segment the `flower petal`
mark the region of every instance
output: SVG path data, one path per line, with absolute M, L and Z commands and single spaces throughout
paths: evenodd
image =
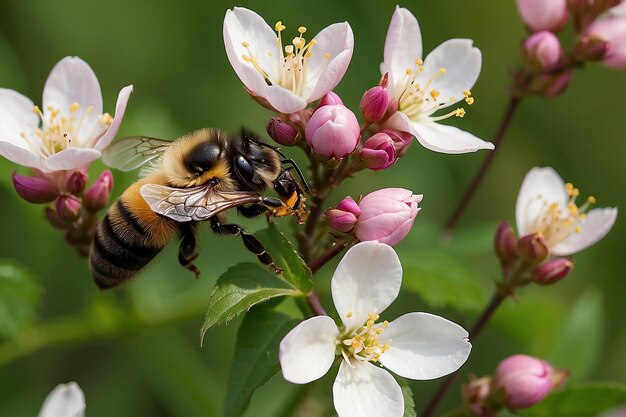
M 581 231 L 578 233 L 572 233 L 566 240 L 555 246 L 551 250 L 552 254 L 559 256 L 564 256 L 573 254 L 581 251 L 592 245 L 601 239 L 609 232 L 616 220 L 618 211 L 617 208 L 597 208 L 589 211 L 584 220 L 580 223 Z
M 305 108 L 308 102 L 305 99 L 282 87 L 277 85 L 276 85 L 266 87 L 264 96 L 274 109 L 279 112 L 287 114 L 296 112 Z
M 468 332 L 458 325 L 441 317 L 426 313 L 408 313 L 391 322 L 379 337 L 379 343 L 388 343 L 390 347 L 379 359 L 380 363 L 393 372 L 403 377 L 419 380 L 434 379 L 448 374 L 457 370 L 467 359 L 471 349 L 471 345 L 468 340 Z
M 368 362 L 358 362 L 354 361 L 352 366 L 344 360 L 341 363 L 338 375 L 333 385 L 333 401 L 338 417 L 361 417 L 365 416 L 388 417 L 398 417 L 404 414 L 404 401 L 400 386 L 387 371 Z
M 44 162 L 45 168 L 49 171 L 70 170 L 80 168 L 101 157 L 101 152 L 95 149 L 87 148 L 70 147 L 48 157 Z
M 380 313 L 386 309 L 397 296 L 400 290 L 402 275 L 402 268 L 396 252 L 389 245 L 371 241 L 359 243 L 347 251 L 337 268 L 331 280 L 331 288 L 333 300 L 337 311 L 347 329 L 352 329 L 362 325 L 366 322 L 369 313 Z
M 390 96 L 397 98 L 401 92 L 396 87 L 396 83 L 405 76 L 407 69 L 414 69 L 416 66 L 416 59 L 422 59 L 422 41 L 421 34 L 418 22 L 414 15 L 407 9 L 396 6 L 395 10 L 390 23 L 386 37 L 384 49 L 384 60 L 380 67 L 382 76 L 389 71 Z
M 38 417 L 83 417 L 85 408 L 85 398 L 83 392 L 75 382 L 58 385 L 47 397 L 44 402 Z
M 30 131 L 36 128 L 39 122 L 39 117 L 33 112 L 34 104 L 30 99 L 23 95 L 13 90 L 9 89 L 0 88 L 0 140 L 10 142 L 22 148 L 27 147 L 26 143 L 20 138 L 20 133 Z
M 445 125 L 429 121 L 425 121 L 418 123 L 412 122 L 412 131 L 408 133 L 413 133 L 422 146 L 433 151 L 450 154 L 454 154 L 474 152 L 484 149 L 490 150 L 494 150 L 494 145 L 491 143 L 478 138 L 470 133 L 453 126 Z M 401 117 L 407 117 L 401 113 L 395 113 Z
M 473 41 L 469 39 L 452 39 L 442 43 L 431 52 L 424 60 L 424 70 L 417 79 L 417 82 L 424 82 L 428 79 L 435 76 L 441 68 L 445 68 L 445 74 L 437 76 L 430 84 L 430 88 L 437 90 L 440 94 L 437 100 L 440 104 L 439 109 L 447 107 L 465 98 L 464 91 L 471 90 L 479 76 L 481 68 L 481 53 L 479 49 L 473 46 Z
M 95 149 L 102 151 L 111 143 L 118 131 L 124 116 L 128 100 L 133 90 L 133 85 L 129 85 L 120 90 L 116 104 L 116 106 L 114 118 L 106 132 L 95 145 Z M 85 146 L 94 146 L 88 144 Z
M 526 175 L 521 186 L 517 199 L 516 206 L 516 220 L 518 235 L 521 237 L 533 232 L 533 230 L 528 230 L 528 225 L 536 219 L 540 212 L 544 208 L 542 203 L 533 204 L 540 197 L 550 202 L 555 202 L 564 208 L 569 198 L 566 191 L 564 182 L 555 170 L 550 167 L 534 167 Z
M 48 106 L 52 106 L 62 111 L 67 111 L 72 103 L 78 103 L 82 110 L 90 106 L 93 108 L 92 112 L 96 114 L 102 114 L 102 96 L 99 83 L 95 74 L 89 65 L 80 58 L 68 56 L 59 61 L 52 69 L 44 87 L 43 94 L 43 112 L 47 111 Z
M 281 341 L 279 357 L 284 378 L 293 383 L 302 384 L 317 380 L 327 373 L 335 359 L 335 341 L 340 333 L 333 319 L 327 316 L 317 316 L 304 321 L 291 330 Z
M 336 87 L 346 72 L 352 56 L 354 45 L 354 36 L 351 27 L 347 22 L 333 24 L 325 28 L 313 38 L 318 42 L 311 50 L 312 56 L 307 59 L 307 77 L 305 83 L 305 89 L 301 94 L 309 103 L 322 97 Z M 327 53 L 329 58 L 325 59 Z
M 4 141 L 0 141 L 0 155 L 13 162 L 22 166 L 46 170 L 40 157 L 28 148 L 17 145 L 11 142 Z

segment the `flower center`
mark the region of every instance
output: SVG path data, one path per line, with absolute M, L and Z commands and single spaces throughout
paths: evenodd
M 78 137 L 78 135 L 85 122 L 85 119 L 89 118 L 93 111 L 91 106 L 87 107 L 80 117 L 76 119 L 76 115 L 81 106 L 77 103 L 73 103 L 69 107 L 68 111 L 69 117 L 64 116 L 60 110 L 52 106 L 47 107 L 48 112 L 47 117 L 38 106 L 34 106 L 33 110 L 39 117 L 41 121 L 40 127 L 34 129 L 33 133 L 36 140 L 32 140 L 24 131 L 19 134 L 25 142 L 37 153 L 45 157 L 52 155 L 73 146 L 81 146 L 82 143 Z M 104 128 L 103 131 L 109 127 L 113 119 L 108 113 L 104 113 L 99 119 L 94 128 L 94 134 L 99 133 L 95 131 Z
M 444 101 L 445 98 L 441 98 L 441 93 L 436 89 L 432 87 L 433 82 L 439 78 L 445 76 L 446 72 L 446 68 L 441 68 L 432 76 L 424 81 L 419 79 L 420 74 L 424 72 L 425 68 L 421 59 L 415 59 L 416 66 L 412 68 L 407 68 L 404 76 L 399 83 L 399 88 L 402 92 L 399 98 L 398 105 L 398 109 L 409 117 L 411 120 L 418 121 L 422 115 L 430 115 L 444 105 L 457 102 L 457 98 L 451 97 Z M 433 121 L 437 121 L 452 117 L 464 117 L 466 111 L 462 108 L 458 108 L 446 114 L 432 118 Z M 469 90 L 464 90 L 465 102 L 469 105 L 474 104 L 474 98 Z
M 564 211 L 558 203 L 549 201 L 540 194 L 535 198 L 530 200 L 526 209 L 526 213 L 536 212 L 538 214 L 533 218 L 526 218 L 527 233 L 541 233 L 549 247 L 554 246 L 568 238 L 573 233 L 579 233 L 581 230 L 581 223 L 585 218 L 589 206 L 596 203 L 595 197 L 589 196 L 584 204 L 580 206 L 576 206 L 576 200 L 580 193 L 579 189 L 575 187 L 571 183 L 567 183 L 565 186 L 569 199 Z M 537 205 L 539 205 L 539 209 L 536 209 Z
M 389 325 L 387 321 L 377 324 L 375 323 L 379 318 L 379 314 L 370 313 L 365 324 L 355 329 L 346 331 L 339 336 L 336 342 L 337 348 L 337 355 L 341 354 L 348 364 L 350 364 L 350 357 L 362 362 L 372 361 L 376 362 L 384 352 L 389 349 L 389 345 L 385 343 L 381 345 L 377 339 Z M 348 317 L 353 316 L 349 312 Z
M 262 67 L 269 65 L 267 60 L 261 60 L 253 53 L 250 43 L 246 41 L 242 42 L 242 46 L 247 49 L 247 54 L 242 55 L 243 60 L 254 67 L 264 78 L 268 85 L 278 85 L 291 91 L 297 95 L 302 95 L 305 86 L 309 80 L 317 76 L 323 69 L 326 65 L 321 65 L 315 74 L 308 74 L 307 69 L 309 60 L 313 55 L 312 49 L 318 42 L 314 39 L 308 42 L 303 36 L 308 29 L 302 25 L 297 29 L 299 35 L 293 38 L 290 44 L 283 45 L 282 32 L 287 28 L 279 20 L 275 25 L 275 30 L 277 34 L 275 51 L 270 50 L 266 52 L 271 62 L 276 63 L 277 59 L 277 71 L 272 71 L 268 68 Z M 329 62 L 330 55 L 327 51 L 324 55 L 325 62 Z M 273 77 L 274 72 L 278 75 Z

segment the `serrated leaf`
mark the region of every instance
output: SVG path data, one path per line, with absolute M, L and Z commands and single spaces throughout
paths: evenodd
M 290 241 L 277 229 L 276 225 L 272 223 L 265 229 L 260 231 L 255 234 L 264 244 L 268 253 L 270 254 L 278 266 L 283 269 L 282 278 L 295 288 L 304 293 L 310 292 L 312 288 L 312 273 L 306 264 L 296 251 Z
M 228 322 L 254 305 L 275 297 L 291 295 L 292 296 L 302 296 L 303 294 L 275 275 L 256 263 L 241 263 L 230 268 L 218 279 L 210 297 L 208 308 L 201 331 L 202 339 L 209 328 Z
M 267 382 L 280 368 L 278 354 L 280 341 L 295 325 L 297 321 L 287 315 L 262 306 L 251 310 L 245 317 L 239 329 L 233 362 L 228 382 L 228 387 L 224 407 L 224 417 L 238 417 L 242 415 L 247 407 L 255 390 Z
M 463 312 L 478 312 L 484 305 L 488 296 L 487 291 L 479 277 L 474 274 L 455 257 L 447 251 L 440 249 L 433 249 L 429 250 L 423 250 L 413 254 L 400 254 L 403 265 L 404 275 L 403 285 L 408 289 L 418 294 L 430 305 L 435 308 L 451 307 Z
M 404 401 L 404 412 L 403 417 L 417 417 L 417 413 L 416 413 L 412 390 L 408 384 L 405 380 L 399 378 L 398 380 L 401 387 L 403 397 Z
M 42 291 L 29 274 L 24 268 L 12 262 L 4 260 L 0 260 L 0 339 L 9 339 L 15 336 L 27 325 L 31 322 L 35 315 Z
M 585 379 L 595 368 L 601 358 L 600 354 L 602 350 L 606 320 L 601 294 L 595 291 L 589 291 L 582 295 L 568 313 L 565 322 L 558 328 L 553 349 L 546 359 L 555 366 L 568 369 L 572 379 L 579 381 Z M 573 350 L 572 346 L 577 346 Z
M 558 391 L 550 395 L 543 401 L 537 405 L 520 413 L 523 417 L 593 417 L 603 412 L 624 404 L 626 404 L 626 386 L 612 383 L 587 383 Z

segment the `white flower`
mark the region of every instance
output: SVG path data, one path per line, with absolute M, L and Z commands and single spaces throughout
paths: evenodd
M 120 126 L 132 86 L 123 87 L 118 96 L 115 119 L 103 112 L 100 86 L 95 74 L 86 62 L 77 57 L 65 57 L 54 66 L 43 89 L 42 109 L 36 105 L 28 98 L 13 90 L 0 88 L 0 155 L 18 164 L 48 172 L 80 168 L 99 158 L 103 149 L 112 141 Z
M 349 250 L 339 264 L 331 282 L 333 300 L 342 324 L 338 327 L 330 317 L 320 316 L 303 321 L 285 336 L 280 345 L 280 361 L 283 375 L 288 381 L 301 384 L 310 382 L 324 376 L 338 356 L 343 359 L 333 387 L 334 406 L 340 417 L 374 416 L 381 417 L 402 417 L 404 410 L 404 402 L 400 386 L 382 366 L 403 377 L 421 380 L 437 378 L 455 371 L 466 361 L 471 348 L 466 330 L 443 318 L 425 313 L 408 313 L 391 322 L 376 323 L 380 315 L 397 296 L 401 287 L 402 269 L 396 253 L 390 246 L 376 242 L 361 242 Z
M 588 211 L 588 207 L 597 200 L 591 195 L 582 206 L 577 206 L 575 201 L 581 192 L 570 183 L 565 183 L 553 168 L 547 167 L 542 168 L 536 167 L 528 172 L 522 184 L 516 203 L 516 221 L 519 236 L 524 236 L 539 232 L 543 237 L 552 255 L 567 256 L 580 251 L 590 246 L 604 237 L 612 227 L 617 217 L 618 208 L 599 208 Z
M 422 61 L 422 38 L 417 20 L 407 9 L 396 7 L 388 29 L 384 52 L 384 61 L 381 65 L 381 74 L 389 73 L 388 87 L 390 100 L 395 99 L 398 103 L 398 111 L 385 123 L 386 127 L 413 134 L 423 146 L 433 151 L 452 154 L 472 152 L 482 149 L 493 149 L 494 145 L 455 127 L 443 125 L 436 122 L 451 117 L 463 117 L 466 111 L 462 108 L 457 108 L 444 115 L 432 116 L 436 111 L 450 106 L 462 100 L 471 105 L 474 101 L 470 91 L 477 79 L 481 68 L 481 55 L 480 50 L 472 46 L 473 41 L 468 39 L 451 39 L 441 44 Z
M 85 409 L 85 398 L 83 392 L 75 382 L 59 385 L 47 396 L 37 417 L 83 417 Z
M 282 35 L 286 27 L 279 20 L 274 27 L 275 31 L 256 13 L 245 8 L 236 7 L 226 12 L 223 29 L 225 48 L 231 65 L 251 95 L 264 102 L 277 111 L 283 113 L 292 113 L 303 109 L 310 103 L 322 97 L 337 85 L 345 73 L 351 59 L 354 42 L 352 30 L 347 22 L 330 25 L 317 34 L 311 41 L 307 42 L 305 38 L 306 28 L 302 26 L 298 28 L 298 35 L 292 39 L 283 39 Z

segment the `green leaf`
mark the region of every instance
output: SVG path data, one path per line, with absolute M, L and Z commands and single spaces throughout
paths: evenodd
M 417 417 L 417 414 L 415 410 L 415 405 L 412 391 L 407 380 L 403 378 L 396 377 L 396 379 L 401 388 L 404 401 L 404 412 L 403 417 Z
M 233 362 L 229 378 L 227 393 L 224 406 L 224 417 L 240 417 L 247 407 L 255 390 L 267 382 L 280 368 L 278 354 L 280 341 L 295 325 L 298 321 L 288 316 L 263 306 L 251 310 L 245 317 L 239 329 Z
M 572 378 L 578 381 L 583 380 L 595 369 L 600 359 L 604 340 L 604 332 L 606 320 L 603 301 L 600 293 L 596 291 L 588 291 L 580 297 L 572 309 L 568 312 L 566 320 L 557 331 L 555 339 L 555 344 L 551 353 L 546 359 L 555 366 L 568 369 Z
M 4 260 L 0 260 L 0 339 L 9 339 L 15 336 L 27 325 L 33 320 L 40 298 L 42 291 L 29 274 L 24 268 L 10 261 Z
M 404 276 L 403 285 L 408 289 L 418 294 L 430 305 L 436 308 L 451 307 L 463 312 L 477 312 L 486 304 L 488 292 L 480 278 L 474 274 L 455 256 L 443 249 L 436 248 L 428 250 L 424 250 L 408 255 L 400 256 L 403 264 Z
M 592 417 L 596 416 L 600 413 L 611 409 L 626 403 L 626 386 L 612 383 L 587 383 L 565 389 L 554 393 L 550 395 L 543 401 L 537 405 L 520 413 L 523 417 Z
M 276 225 L 272 223 L 265 229 L 260 231 L 255 234 L 264 244 L 268 253 L 272 256 L 277 266 L 283 269 L 282 278 L 293 287 L 304 293 L 310 292 L 312 288 L 312 273 L 306 264 L 296 251 L 290 241 L 277 229 Z
M 219 278 L 210 296 L 208 308 L 201 331 L 201 339 L 209 328 L 228 322 L 254 305 L 278 296 L 300 296 L 305 295 L 257 263 L 241 263 L 230 268 Z

